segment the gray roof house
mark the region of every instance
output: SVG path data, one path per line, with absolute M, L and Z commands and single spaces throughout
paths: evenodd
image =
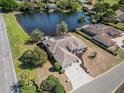
M 124 22 L 124 14 L 123 14 L 118 17 L 119 21 Z
M 73 63 L 81 61 L 76 55 L 76 54 L 81 53 L 83 52 L 86 47 L 86 45 L 81 41 L 75 37 L 71 35 L 63 35 L 65 36 L 60 36 L 46 37 L 46 38 L 43 42 L 43 43 L 47 48 L 53 55 L 53 56 L 60 65 L 64 68 L 68 67 L 69 66 Z
M 97 35 L 93 37 L 93 41 L 94 40 L 98 42 L 104 46 L 106 47 L 110 47 L 114 45 L 116 43 L 109 38 L 103 35 Z
M 110 39 L 113 38 L 118 37 L 121 33 L 121 31 L 113 27 L 104 25 L 105 24 L 96 24 L 92 25 L 86 25 L 82 27 L 78 28 L 79 30 L 85 33 L 93 38 L 93 40 L 94 40 L 100 43 L 106 47 L 110 47 L 114 45 L 115 43 Z

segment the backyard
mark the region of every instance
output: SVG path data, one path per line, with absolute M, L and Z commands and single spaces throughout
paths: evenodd
M 7 14 L 4 14 L 4 19 L 6 24 L 7 32 L 8 36 L 11 49 L 14 62 L 16 71 L 16 75 L 17 75 L 19 81 L 20 74 L 21 74 L 26 71 L 30 72 L 32 76 L 33 77 L 34 77 L 38 84 L 40 83 L 50 75 L 53 75 L 59 78 L 60 82 L 64 85 L 65 89 L 66 92 L 67 90 L 67 92 L 71 90 L 72 88 L 70 83 L 68 83 L 64 82 L 68 79 L 65 75 L 66 74 L 62 74 L 62 75 L 57 72 L 52 72 L 49 70 L 52 66 L 49 61 L 41 68 L 31 69 L 22 69 L 20 66 L 21 62 L 18 60 L 24 51 L 29 50 L 27 49 L 32 49 L 30 50 L 35 49 L 33 48 L 37 46 L 35 44 L 33 45 L 29 45 L 25 44 L 25 41 L 29 39 L 29 35 L 25 33 L 21 27 L 20 27 L 15 18 L 13 14 L 11 13 Z M 30 90 L 29 89 L 25 89 L 23 93 L 29 93 Z M 32 87 L 32 93 L 35 93 L 35 87 Z M 33 92 L 33 88 L 34 90 Z
M 88 70 L 91 76 L 95 77 L 101 74 L 110 69 L 114 66 L 120 63 L 124 58 L 116 56 L 114 56 L 102 49 L 90 41 L 79 35 L 75 33 L 72 34 L 75 35 L 77 37 L 81 40 L 87 45 L 88 49 L 83 55 L 82 57 L 83 59 L 84 65 Z M 90 58 L 89 57 L 89 56 L 92 52 L 96 52 L 97 53 L 96 57 L 92 59 Z M 123 53 L 118 52 L 121 54 L 123 54 L 124 53 L 122 50 L 121 52 Z M 120 55 L 122 56 L 124 55 Z

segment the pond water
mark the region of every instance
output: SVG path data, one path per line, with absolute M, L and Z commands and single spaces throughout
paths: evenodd
M 78 21 L 84 14 L 80 12 L 75 12 L 77 13 L 48 13 L 50 14 L 44 13 L 40 13 L 26 14 L 22 14 L 16 15 L 16 18 L 19 23 L 24 30 L 29 34 L 34 30 L 36 29 L 40 29 L 41 31 L 45 33 L 45 35 L 50 35 L 55 34 L 56 30 L 57 24 L 61 23 L 61 21 L 65 21 L 67 23 L 69 30 L 70 31 L 74 31 L 74 29 L 80 26 L 81 26 L 81 22 L 80 24 Z M 90 17 L 86 16 L 86 23 L 88 24 L 90 23 L 89 18 Z

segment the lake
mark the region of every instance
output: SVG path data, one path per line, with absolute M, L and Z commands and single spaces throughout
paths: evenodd
M 36 29 L 40 29 L 41 31 L 45 33 L 45 35 L 51 35 L 56 33 L 56 30 L 57 24 L 61 23 L 61 21 L 65 21 L 67 23 L 69 31 L 71 32 L 75 30 L 75 28 L 80 27 L 78 26 L 82 26 L 80 25 L 82 24 L 77 21 L 81 18 L 81 16 L 85 15 L 81 12 L 78 12 L 74 13 L 48 13 L 50 14 L 46 13 L 41 13 L 25 14 L 20 14 L 16 15 L 16 18 L 18 22 L 25 31 L 29 34 L 34 30 Z M 86 20 L 86 24 L 89 24 L 90 23 L 89 18 L 87 15 Z

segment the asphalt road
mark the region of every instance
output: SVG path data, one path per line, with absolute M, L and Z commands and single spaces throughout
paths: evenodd
M 122 63 L 115 67 L 111 70 L 98 77 L 92 81 L 83 86 L 76 90 L 71 93 L 112 93 L 112 92 L 124 79 L 124 62 L 122 62 Z
M 0 15 L 0 93 L 18 93 L 16 92 L 17 88 L 16 83 L 17 85 L 17 80 L 14 67 L 13 64 L 13 62 L 11 54 L 10 47 L 8 41 L 6 30 L 3 18 L 1 12 Z

